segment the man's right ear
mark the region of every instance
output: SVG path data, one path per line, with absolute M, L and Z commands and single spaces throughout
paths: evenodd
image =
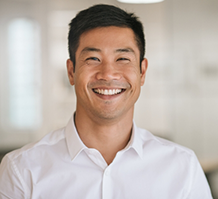
M 73 63 L 69 58 L 66 63 L 67 67 L 68 76 L 70 84 L 73 85 L 74 85 L 74 67 Z

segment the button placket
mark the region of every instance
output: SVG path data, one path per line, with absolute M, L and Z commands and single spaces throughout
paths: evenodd
M 104 171 L 103 175 L 102 184 L 102 199 L 112 199 L 112 194 L 111 196 L 112 192 L 111 182 L 110 171 L 110 167 L 107 167 Z

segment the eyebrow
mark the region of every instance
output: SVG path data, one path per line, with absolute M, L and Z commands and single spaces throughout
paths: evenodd
M 122 48 L 120 49 L 116 49 L 115 52 L 128 52 L 126 53 L 130 52 L 135 54 L 135 51 L 131 48 Z
M 81 52 L 81 53 L 92 52 L 101 52 L 101 50 L 97 48 L 91 47 L 85 47 Z

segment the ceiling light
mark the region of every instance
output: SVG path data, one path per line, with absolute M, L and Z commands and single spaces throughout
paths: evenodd
M 165 0 L 118 0 L 119 2 L 126 3 L 138 4 L 149 3 L 156 3 L 164 1 Z

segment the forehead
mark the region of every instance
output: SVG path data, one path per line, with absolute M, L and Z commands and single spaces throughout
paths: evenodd
M 92 29 L 83 33 L 80 37 L 79 41 L 79 45 L 77 51 L 78 53 L 82 51 L 84 48 L 89 47 L 93 47 L 102 49 L 115 48 L 124 48 L 122 47 L 128 48 L 132 48 L 139 53 L 139 51 L 135 37 L 135 35 L 131 28 L 121 27 L 110 26 L 108 27 L 104 27 Z

